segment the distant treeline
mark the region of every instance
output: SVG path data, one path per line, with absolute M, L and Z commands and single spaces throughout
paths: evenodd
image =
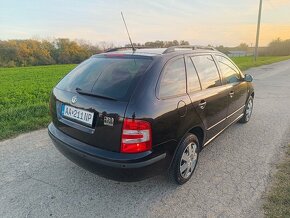
M 278 39 L 271 41 L 267 47 L 260 47 L 259 50 L 259 56 L 286 56 L 290 55 L 290 39 L 284 40 L 282 40 L 278 38 Z M 254 47 L 249 47 L 248 44 L 244 43 L 242 43 L 238 46 L 234 47 L 225 47 L 221 45 L 215 48 L 218 50 L 228 55 L 229 51 L 244 51 L 250 54 L 254 54 Z
M 101 42 L 95 45 L 82 41 L 73 41 L 68 39 L 60 38 L 53 40 L 36 40 L 32 39 L 24 40 L 14 40 L 0 41 L 0 67 L 32 66 L 39 65 L 64 64 L 75 63 L 79 63 L 91 56 L 91 55 L 99 53 L 111 48 L 115 47 L 113 43 Z M 277 56 L 290 55 L 290 39 L 284 40 L 277 39 L 272 41 L 267 48 L 265 48 L 258 54 L 263 55 L 270 55 Z M 158 41 L 146 42 L 144 44 L 134 43 L 135 46 L 158 47 L 162 48 L 181 45 L 189 45 L 189 42 L 183 40 L 179 41 L 175 40 L 171 41 L 166 41 L 156 40 Z M 231 50 L 236 50 L 249 51 L 249 46 L 245 43 L 241 43 L 239 46 L 232 48 L 221 46 L 215 47 L 219 50 L 227 54 Z
M 80 41 L 73 41 L 68 39 L 60 38 L 51 41 L 45 40 L 36 40 L 32 39 L 24 40 L 14 40 L 0 41 L 0 67 L 32 66 L 40 65 L 63 64 L 75 63 L 79 63 L 91 56 L 91 55 L 99 53 L 111 48 L 115 47 L 113 43 L 101 42 L 95 45 L 86 42 Z M 179 41 L 175 40 L 171 41 L 158 41 L 152 42 L 147 42 L 144 44 L 139 43 L 134 45 L 142 46 L 155 47 L 167 47 L 177 45 L 186 45 L 190 44 L 186 41 Z
M 278 39 L 272 41 L 269 45 L 266 51 L 266 52 L 268 55 L 279 56 L 283 56 L 290 55 L 290 39 L 284 40 L 282 40 L 278 38 Z
M 56 39 L 52 41 L 42 40 L 41 41 L 29 39 L 30 40 L 16 40 L 0 41 L 0 66 L 4 67 L 25 66 L 46 65 L 55 64 L 78 63 L 89 57 L 93 54 L 101 52 L 101 48 L 98 46 L 94 46 L 88 43 L 84 43 L 80 42 L 72 41 L 68 39 Z
M 151 41 L 143 43 L 145 44 L 137 43 L 133 43 L 133 45 L 137 46 L 141 46 L 153 48 L 167 48 L 173 46 L 185 45 L 189 45 L 189 42 L 187 41 L 182 40 L 180 41 L 175 40 L 171 41 L 163 41 L 157 40 L 155 41 Z M 130 46 L 130 44 L 125 45 L 128 46 Z

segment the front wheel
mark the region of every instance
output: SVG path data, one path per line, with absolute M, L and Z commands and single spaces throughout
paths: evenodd
M 250 96 L 245 107 L 244 113 L 242 118 L 238 121 L 241 123 L 247 123 L 250 119 L 252 114 L 253 108 L 253 98 L 254 97 Z
M 176 153 L 169 171 L 169 175 L 172 180 L 178 184 L 183 184 L 187 182 L 191 177 L 196 167 L 198 159 L 199 151 L 199 142 L 197 137 L 193 134 L 187 134 L 183 140 L 182 141 Z

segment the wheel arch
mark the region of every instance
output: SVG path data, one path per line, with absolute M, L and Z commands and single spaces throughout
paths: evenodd
M 189 133 L 193 134 L 198 138 L 199 144 L 199 149 L 201 150 L 203 146 L 205 139 L 205 130 L 200 126 L 195 126 L 193 127 L 186 132 L 185 133 L 182 138 L 178 141 L 178 144 L 175 149 L 171 161 L 169 165 L 169 170 L 171 166 L 177 151 L 179 147 L 181 142 L 184 140 L 185 136 Z
M 205 133 L 202 127 L 198 126 L 197 126 L 195 127 L 194 127 L 188 131 L 188 133 L 192 133 L 192 134 L 196 135 L 196 136 L 198 139 L 200 148 L 202 148 L 203 144 L 204 144 L 205 134 Z

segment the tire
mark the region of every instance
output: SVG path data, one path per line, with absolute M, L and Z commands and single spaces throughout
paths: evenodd
M 243 117 L 237 122 L 241 123 L 245 123 L 249 122 L 250 119 L 252 114 L 253 108 L 253 98 L 254 97 L 250 96 L 247 101 L 247 103 L 246 103 L 244 112 Z
M 180 185 L 181 185 L 185 183 L 190 179 L 194 172 L 198 161 L 199 151 L 200 153 L 200 148 L 198 138 L 193 134 L 191 134 L 187 133 L 181 142 L 175 155 L 172 162 L 171 166 L 169 170 L 169 176 L 171 180 L 172 181 Z

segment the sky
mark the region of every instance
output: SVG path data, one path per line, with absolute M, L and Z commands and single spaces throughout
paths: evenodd
M 93 43 L 104 41 L 113 43 L 120 46 L 129 42 L 120 13 L 123 11 L 133 42 L 143 43 L 147 41 L 164 40 L 186 40 L 193 44 L 206 45 L 210 44 L 216 46 L 220 45 L 229 46 L 235 46 L 243 42 L 251 46 L 255 44 L 256 27 L 257 23 L 259 0 L 148 0 L 144 1 L 138 0 L 66 0 L 0 0 L 0 40 L 15 39 L 47 39 L 60 38 L 81 39 Z M 290 0 L 263 0 L 262 22 L 261 27 L 260 45 L 265 46 L 272 40 L 277 38 L 286 39 L 290 38 Z

